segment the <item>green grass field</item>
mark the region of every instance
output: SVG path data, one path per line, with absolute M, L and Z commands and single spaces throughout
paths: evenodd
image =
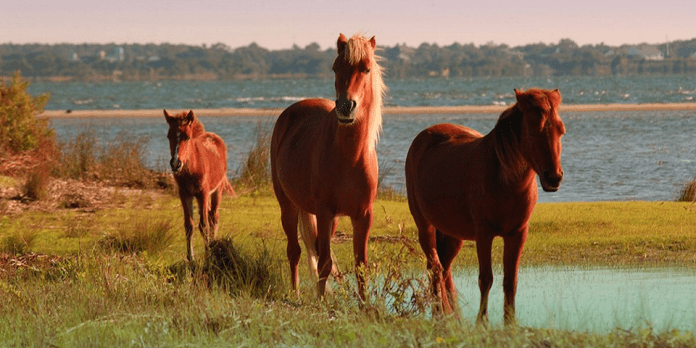
M 14 347 L 151 346 L 403 346 L 558 347 L 579 346 L 684 347 L 696 346 L 696 338 L 692 332 L 655 332 L 649 329 L 617 330 L 607 335 L 540 328 L 482 328 L 452 319 L 432 319 L 429 315 L 425 261 L 417 241 L 417 234 L 405 201 L 377 200 L 369 250 L 370 279 L 386 279 L 383 284 L 371 283 L 371 301 L 365 310 L 359 309 L 353 291 L 351 228 L 348 220 L 341 218 L 333 247 L 337 260 L 348 281 L 334 285 L 334 295 L 320 302 L 316 300 L 313 285 L 307 282 L 305 260 L 301 264 L 302 291 L 299 296 L 289 290 L 284 234 L 280 226 L 279 209 L 272 194 L 223 198 L 219 236 L 230 238 L 238 250 L 251 258 L 260 254 L 277 279 L 268 292 L 234 291 L 211 283 L 200 273 L 177 275 L 176 270 L 186 258 L 182 214 L 178 198 L 164 194 L 127 195 L 116 191 L 105 209 L 33 209 L 21 214 L 0 214 L 0 296 L 0 346 Z M 690 203 L 658 202 L 538 203 L 530 224 L 530 233 L 522 258 L 522 266 L 553 265 L 622 266 L 633 267 L 696 266 L 696 206 Z M 456 262 L 456 267 L 476 267 L 473 243 L 466 243 Z M 384 299 L 408 287 L 418 296 L 391 302 Z M 203 260 L 204 250 L 197 230 L 194 236 L 196 256 Z M 500 264 L 503 243 L 494 243 L 494 262 Z

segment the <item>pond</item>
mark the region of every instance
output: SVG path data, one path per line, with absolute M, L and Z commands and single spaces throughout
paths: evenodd
M 616 329 L 633 330 L 640 328 L 652 328 L 658 332 L 675 329 L 696 332 L 696 269 L 680 268 L 642 268 L 638 269 L 618 268 L 582 268 L 529 267 L 520 269 L 516 302 L 516 313 L 520 325 L 539 328 L 548 328 L 605 333 Z M 462 316 L 466 320 L 475 321 L 479 305 L 478 268 L 468 268 L 456 271 L 455 282 L 458 290 Z M 502 269 L 494 270 L 495 279 L 489 299 L 489 317 L 492 325 L 502 325 L 503 308 Z

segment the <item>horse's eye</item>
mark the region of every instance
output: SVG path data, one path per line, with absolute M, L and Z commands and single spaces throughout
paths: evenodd
M 370 73 L 371 69 L 367 68 L 366 68 L 362 71 L 366 74 Z

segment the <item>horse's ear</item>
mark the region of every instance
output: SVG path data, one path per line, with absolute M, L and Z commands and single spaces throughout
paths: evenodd
M 376 41 L 375 36 L 372 36 L 372 37 L 369 41 L 373 50 L 375 49 L 376 45 Z
M 558 103 L 560 103 L 562 99 L 561 93 L 560 93 L 559 89 L 556 89 L 551 92 L 553 96 L 557 99 Z
M 185 124 L 187 125 L 193 123 L 195 119 L 195 116 L 192 110 L 191 109 L 185 118 Z
M 166 120 L 169 122 L 170 118 L 172 118 L 172 115 L 165 109 L 163 109 L 163 112 Z
M 337 41 L 337 53 L 340 54 L 344 51 L 348 41 L 346 37 L 343 33 L 340 33 L 339 37 Z

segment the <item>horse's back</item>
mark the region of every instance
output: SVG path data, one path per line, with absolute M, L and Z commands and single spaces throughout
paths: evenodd
M 443 149 L 448 153 L 447 148 L 455 146 L 459 147 L 471 145 L 475 141 L 483 137 L 480 133 L 470 128 L 458 125 L 450 124 L 437 124 L 422 131 L 416 136 L 409 149 L 406 162 L 407 172 L 407 176 L 409 171 L 409 167 L 417 166 L 421 159 L 429 153 L 436 152 Z

